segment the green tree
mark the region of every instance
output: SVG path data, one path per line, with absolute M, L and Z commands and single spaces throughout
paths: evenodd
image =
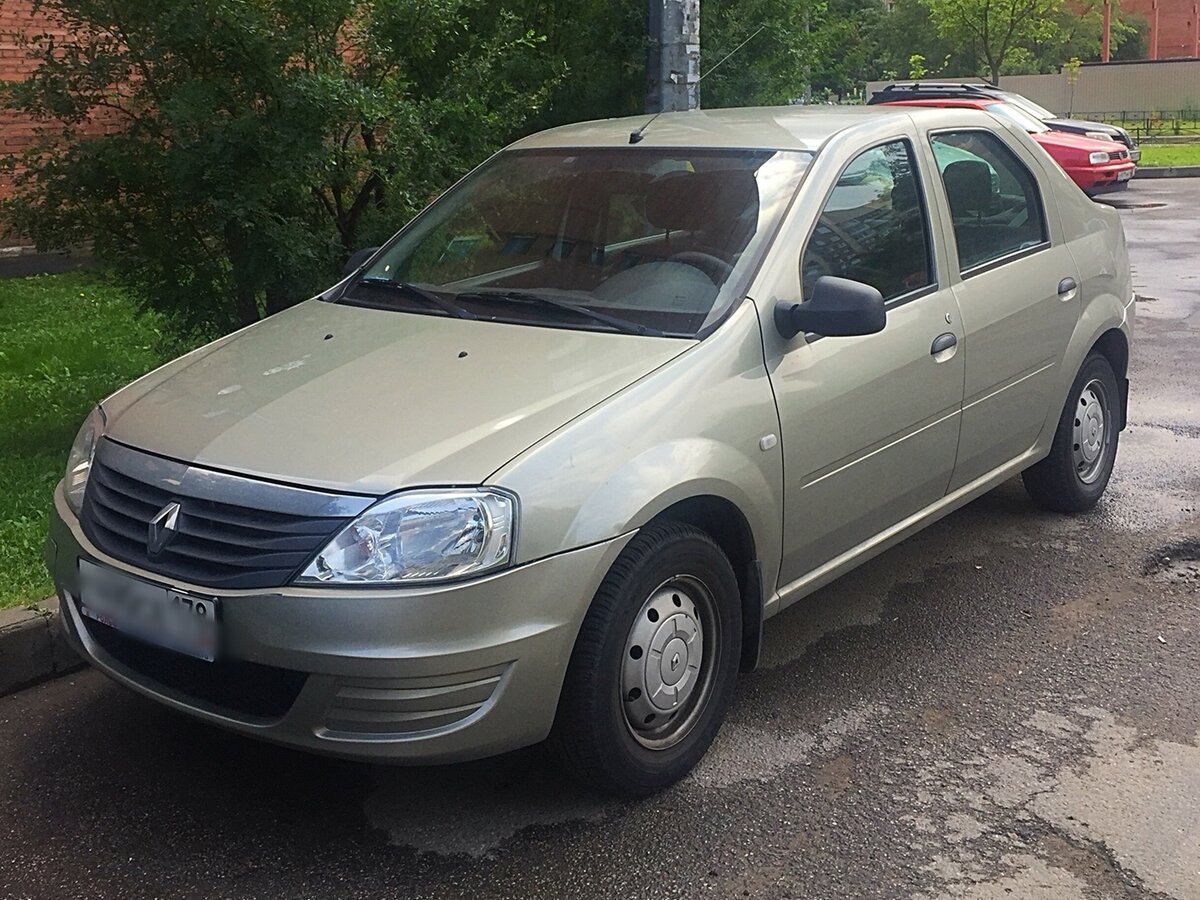
M 1066 0 L 923 0 L 933 23 L 942 37 L 972 43 L 979 54 L 993 84 L 997 84 L 1001 73 L 1015 51 L 1028 52 L 1029 45 L 1040 39 L 1049 40 L 1049 33 L 1061 30 Z
M 820 96 L 830 96 L 841 100 L 858 94 L 864 81 L 882 76 L 880 37 L 884 34 L 883 23 L 890 14 L 879 0 L 827 0 L 815 12 L 811 38 L 813 42 L 811 76 L 813 94 Z
M 910 71 L 910 57 L 914 54 L 922 55 L 928 77 L 957 76 L 976 73 L 978 65 L 978 56 L 974 42 L 970 37 L 950 39 L 940 34 L 930 18 L 929 10 L 921 0 L 893 0 L 890 9 L 886 10 L 877 27 L 877 69 L 870 77 L 905 77 Z
M 496 10 L 504 10 L 546 35 L 540 51 L 544 59 L 552 61 L 564 75 L 553 88 L 543 109 L 529 123 L 530 131 L 587 119 L 631 115 L 643 112 L 646 91 L 647 11 L 645 0 L 508 0 L 502 5 L 495 5 Z
M 1124 14 L 1120 15 L 1121 32 L 1120 41 L 1115 40 L 1116 36 L 1116 30 L 1114 22 L 1113 34 L 1114 38 L 1112 50 L 1112 59 L 1124 61 L 1135 60 L 1142 60 L 1148 58 L 1148 46 L 1149 24 L 1145 17 L 1135 14 Z
M 784 104 L 800 99 L 809 91 L 820 58 L 818 32 L 825 5 L 821 0 L 701 0 L 701 77 L 712 69 L 712 77 L 706 77 L 700 89 L 702 105 L 708 107 Z M 722 63 L 726 56 L 748 38 L 746 45 Z
M 38 67 L 25 81 L 7 86 L 3 101 L 43 123 L 42 141 L 18 162 L 15 193 L 2 209 L 8 228 L 50 248 L 92 239 L 95 251 L 146 302 L 162 307 L 190 325 L 221 328 L 254 320 L 302 298 L 328 279 L 347 252 L 394 229 L 463 170 L 480 160 L 542 110 L 563 69 L 542 54 L 543 36 L 482 0 L 166 0 L 123 4 L 107 0 L 43 0 L 41 6 L 68 26 L 70 37 L 32 36 L 28 45 Z M 100 116 L 115 127 L 103 136 L 86 138 L 88 124 Z

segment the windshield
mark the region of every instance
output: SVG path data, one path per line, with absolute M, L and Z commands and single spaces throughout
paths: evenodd
M 1050 130 L 1044 123 L 1018 108 L 1007 103 L 988 104 L 985 108 L 990 112 L 1008 120 L 1029 133 L 1042 133 Z
M 392 241 L 338 301 L 423 313 L 563 327 L 695 337 L 744 294 L 747 280 L 796 189 L 811 154 L 785 151 L 632 147 L 626 148 L 511 151 L 498 155 L 442 197 Z
M 1044 120 L 1056 118 L 1055 114 L 1049 110 L 1037 104 L 1028 98 L 1018 94 L 1006 93 L 1004 96 L 1006 101 L 1039 120 Z

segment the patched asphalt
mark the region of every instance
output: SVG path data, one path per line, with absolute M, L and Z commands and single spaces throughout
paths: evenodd
M 1036 511 L 1014 480 L 792 608 L 769 623 L 761 670 L 742 678 L 729 721 L 706 760 L 682 785 L 648 801 L 628 804 L 594 796 L 567 782 L 539 748 L 471 765 L 409 770 L 331 761 L 226 735 L 163 710 L 89 671 L 0 699 L 0 897 L 270 897 L 395 896 L 409 898 L 1020 898 L 1064 900 L 1137 897 L 1200 900 L 1200 284 L 1200 178 L 1138 182 L 1111 203 L 1122 208 L 1140 294 L 1129 420 L 1108 494 L 1094 512 L 1070 518 Z

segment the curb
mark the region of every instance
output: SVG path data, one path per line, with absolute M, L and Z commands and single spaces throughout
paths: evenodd
M 1200 166 L 1139 167 L 1134 175 L 1134 179 L 1184 177 L 1200 177 Z
M 36 610 L 20 608 L 0 611 L 0 697 L 45 680 L 83 668 L 84 663 L 66 643 L 61 632 L 59 620 L 59 600 L 51 597 L 39 604 Z

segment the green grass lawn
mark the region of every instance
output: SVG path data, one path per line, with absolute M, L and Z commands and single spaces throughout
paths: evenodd
M 1200 143 L 1189 143 L 1185 144 L 1141 144 L 1142 156 L 1138 164 L 1143 167 L 1189 166 L 1200 165 Z
M 51 583 L 42 562 L 42 549 L 53 488 L 61 476 L 71 442 L 87 411 L 108 393 L 186 349 L 170 336 L 160 315 L 138 312 L 128 296 L 95 274 L 73 274 L 0 280 L 0 559 L 0 608 L 33 603 L 51 593 Z

